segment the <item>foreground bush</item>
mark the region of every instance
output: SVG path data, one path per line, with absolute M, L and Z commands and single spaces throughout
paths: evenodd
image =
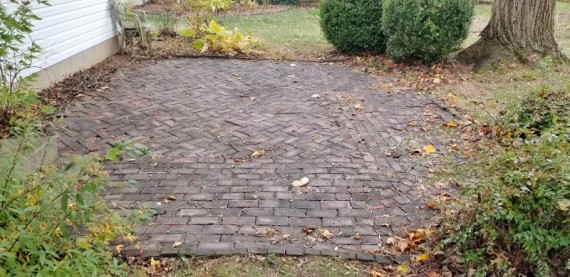
M 321 28 L 327 40 L 336 48 L 338 52 L 348 54 L 356 54 L 368 52 L 373 53 L 384 53 L 386 45 L 386 39 L 381 30 L 382 0 L 322 0 L 320 4 L 320 8 Z
M 20 150 L 30 147 L 25 139 L 14 155 L 0 157 L 1 168 L 10 168 L 0 173 L 0 276 L 120 276 L 126 274 L 125 266 L 108 250 L 108 242 L 117 239 L 134 240 L 130 233 L 132 224 L 108 209 L 99 194 L 106 182 L 107 173 L 103 171 L 99 158 L 95 156 L 74 156 L 65 161 L 59 166 L 53 165 L 45 166 L 36 172 L 29 173 L 21 165 L 30 162 L 23 160 Z M 139 219 L 147 215 L 141 212 Z
M 447 57 L 451 52 L 459 49 L 463 41 L 467 38 L 471 21 L 474 14 L 473 0 L 384 0 L 382 23 L 382 28 L 388 39 L 386 51 L 391 58 L 399 61 L 411 59 L 421 61 L 425 63 L 433 63 L 441 61 Z
M 568 114 L 570 100 L 567 96 L 570 90 L 563 92 L 545 87 L 528 96 L 520 103 L 511 108 L 497 120 L 507 124 L 502 127 L 500 142 L 468 169 L 477 177 L 468 182 L 463 191 L 467 198 L 466 205 L 462 210 L 463 221 L 451 239 L 463 253 L 468 268 L 475 268 L 479 276 L 559 276 L 564 274 L 564 268 L 570 269 L 570 131 L 569 119 L 560 117 Z

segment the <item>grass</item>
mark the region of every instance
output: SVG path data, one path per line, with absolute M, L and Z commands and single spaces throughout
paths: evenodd
M 228 28 L 237 28 L 245 34 L 258 37 L 261 41 L 260 45 L 261 49 L 276 55 L 290 58 L 310 56 L 317 56 L 321 54 L 325 54 L 333 50 L 332 46 L 326 41 L 320 29 L 318 9 L 293 9 L 286 11 L 268 14 L 245 16 L 224 16 L 216 18 L 220 23 Z
M 196 258 L 190 258 L 164 259 L 161 266 L 156 268 L 151 267 L 148 262 L 140 262 L 135 266 L 130 267 L 130 276 L 146 276 L 152 274 L 156 276 L 188 276 L 205 277 L 209 276 L 224 277 L 250 277 L 293 276 L 314 277 L 324 276 L 331 277 L 352 277 L 369 276 L 368 272 L 373 268 L 373 264 L 360 262 L 344 260 L 339 258 L 321 257 L 314 256 L 308 257 L 291 257 L 271 255 L 263 256 L 252 256 L 250 257 L 236 255 L 210 259 Z

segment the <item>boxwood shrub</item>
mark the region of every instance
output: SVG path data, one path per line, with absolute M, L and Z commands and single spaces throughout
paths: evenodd
M 452 52 L 459 49 L 463 41 L 467 38 L 471 21 L 474 14 L 474 8 L 472 0 L 384 0 L 382 23 L 384 34 L 389 38 L 387 42 L 387 53 L 392 59 L 400 61 L 405 60 L 419 60 L 425 63 L 434 63 L 442 61 Z
M 386 40 L 381 28 L 382 0 L 321 0 L 320 7 L 321 28 L 327 40 L 336 48 L 338 52 L 346 54 L 356 54 L 368 52 L 373 53 L 384 53 L 385 49 Z

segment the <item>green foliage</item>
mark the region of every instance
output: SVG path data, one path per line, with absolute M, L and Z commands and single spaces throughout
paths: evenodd
M 35 172 L 30 173 L 18 170 L 14 165 L 9 171 L 0 173 L 0 246 L 0 276 L 30 276 L 34 275 L 47 276 L 124 276 L 126 271 L 123 265 L 107 249 L 109 241 L 117 239 L 133 240 L 130 224 L 123 218 L 108 209 L 100 194 L 108 180 L 99 156 L 71 156 L 57 165 L 47 165 Z M 20 153 L 24 148 L 34 147 L 22 139 L 21 145 L 15 153 L 9 157 L 1 157 L 0 162 L 16 165 L 24 158 Z M 143 217 L 147 214 L 142 210 L 135 216 Z
M 448 242 L 455 242 L 464 253 L 464 257 L 468 267 L 477 269 L 478 275 L 483 276 L 493 273 L 498 276 L 513 276 L 517 274 L 524 276 L 548 276 L 570 263 L 570 191 L 570 122 L 568 118 L 570 85 L 558 90 L 546 86 L 532 93 L 502 116 L 497 121 L 506 124 L 497 128 L 505 130 L 498 133 L 505 134 L 491 152 L 469 166 L 475 178 L 465 185 L 463 192 L 467 197 L 462 213 L 464 219 Z M 511 134 L 525 134 L 520 136 Z
M 320 8 L 321 28 L 326 38 L 340 53 L 351 54 L 356 54 L 368 52 L 373 53 L 383 53 L 386 48 L 386 39 L 381 29 L 382 7 L 382 0 L 322 0 L 320 4 Z
M 25 76 L 21 74 L 31 68 L 36 57 L 41 51 L 39 46 L 33 42 L 24 48 L 21 47 L 26 44 L 26 40 L 32 31 L 33 22 L 39 19 L 31 9 L 32 2 L 28 1 L 22 1 L 10 0 L 0 4 L 0 45 L 0 138 L 9 134 L 18 134 L 26 130 L 37 128 L 39 124 L 37 106 L 38 99 L 35 93 L 29 89 L 30 82 L 34 80 L 35 74 Z M 47 1 L 43 0 L 36 0 L 41 5 L 47 5 Z
M 570 126 L 570 84 L 563 86 L 554 87 L 550 85 L 545 85 L 519 103 L 506 110 L 505 114 L 501 117 L 502 121 L 501 123 L 516 135 L 532 136 L 537 135 L 539 136 L 546 131 L 560 124 Z
M 472 0 L 384 0 L 382 23 L 382 29 L 388 38 L 386 53 L 393 59 L 400 61 L 410 59 L 419 60 L 425 63 L 434 63 L 442 61 L 453 51 L 460 49 L 462 42 L 467 38 L 471 21 L 474 15 L 474 8 Z
M 299 5 L 299 1 L 297 0 L 257 0 L 258 5 L 259 4 L 266 5 L 284 5 L 295 6 Z
M 202 0 L 204 1 L 204 5 L 206 6 L 214 12 L 217 11 L 225 10 L 231 7 L 234 3 L 234 1 L 232 0 Z
M 197 39 L 194 44 L 194 47 L 203 53 L 209 51 L 219 53 L 240 53 L 246 51 L 255 43 L 257 43 L 257 39 L 251 36 L 245 36 L 235 28 L 234 31 L 229 31 L 219 25 L 212 19 L 208 25 L 203 24 L 202 32 L 205 34 L 203 39 Z
M 157 35 L 164 36 L 175 36 L 177 33 L 177 28 L 179 21 L 178 17 L 174 15 L 167 13 L 162 13 L 164 14 L 156 15 L 152 16 L 151 18 L 154 29 Z

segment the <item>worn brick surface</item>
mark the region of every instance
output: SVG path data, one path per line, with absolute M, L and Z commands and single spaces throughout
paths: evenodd
M 157 62 L 126 76 L 118 87 L 106 91 L 103 98 L 86 98 L 70 107 L 62 114 L 65 118 L 54 130 L 61 136 L 60 151 L 82 153 L 106 150 L 121 141 L 130 140 L 137 146 L 150 147 L 153 155 L 107 164 L 112 184 L 104 196 L 108 201 L 131 208 L 141 204 L 150 206 L 157 214 L 138 234 L 145 255 L 216 255 L 236 253 L 276 253 L 292 255 L 314 254 L 390 262 L 389 258 L 368 253 L 378 247 L 377 239 L 384 239 L 408 226 L 424 226 L 430 223 L 430 214 L 424 202 L 433 192 L 421 182 L 429 175 L 429 159 L 412 156 L 409 151 L 430 143 L 444 150 L 443 140 L 430 131 L 448 120 L 429 98 L 412 92 L 390 95 L 381 89 L 381 81 L 347 68 L 329 64 L 297 63 L 295 67 L 285 62 L 196 59 L 173 59 Z M 307 224 L 332 231 L 338 237 L 317 245 L 311 245 L 301 230 Z M 255 235 L 270 226 L 297 239 L 274 244 L 271 237 Z M 293 189 L 291 182 L 303 177 L 311 179 L 307 187 Z M 264 157 L 250 157 L 253 151 L 265 149 Z M 361 241 L 350 239 L 357 231 L 362 237 Z M 172 249 L 173 242 L 184 242 L 179 248 Z M 176 196 L 176 201 L 164 201 L 170 195 Z M 135 181 L 133 188 L 124 184 Z M 355 104 L 362 104 L 363 109 L 356 109 Z M 391 150 L 398 155 L 387 155 Z

